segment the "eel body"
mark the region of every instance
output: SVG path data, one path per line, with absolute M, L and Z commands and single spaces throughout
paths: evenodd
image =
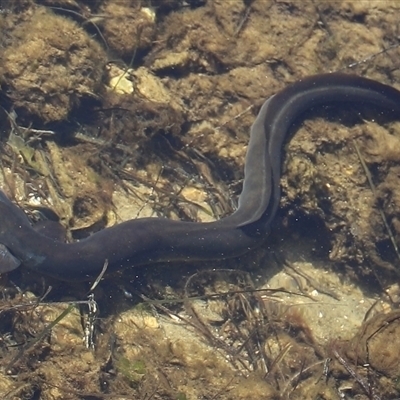
M 0 272 L 2 268 L 2 259 L 7 258 L 3 271 L 22 265 L 41 274 L 68 281 L 82 281 L 94 279 L 100 272 L 108 259 L 108 271 L 150 263 L 231 258 L 245 253 L 262 243 L 269 231 L 271 223 L 278 209 L 280 198 L 280 182 L 283 143 L 288 136 L 291 127 L 306 111 L 318 106 L 334 103 L 346 105 L 355 104 L 377 106 L 377 112 L 387 110 L 400 118 L 400 92 L 392 87 L 363 77 L 338 73 L 311 76 L 294 83 L 268 99 L 263 105 L 251 129 L 245 164 L 245 176 L 237 210 L 231 215 L 215 222 L 205 223 L 175 221 L 162 218 L 143 218 L 130 220 L 100 231 L 85 239 L 72 243 L 64 243 L 40 233 L 34 229 L 23 211 L 13 203 L 0 190 L 0 251 Z

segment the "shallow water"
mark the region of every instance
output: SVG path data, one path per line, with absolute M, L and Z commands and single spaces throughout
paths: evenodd
M 349 110 L 340 107 L 312 111 L 293 129 L 296 133 L 286 150 L 280 215 L 264 247 L 236 260 L 209 263 L 148 266 L 106 277 L 94 292 L 100 311 L 96 324 L 95 351 L 86 349 L 79 311 L 73 310 L 52 328 L 51 334 L 45 330 L 68 306 L 65 301 L 87 300 L 88 285 L 63 285 L 22 270 L 2 279 L 4 298 L 0 309 L 3 365 L 12 373 L 0 376 L 0 394 L 9 399 L 67 399 L 103 398 L 120 399 L 310 399 L 397 399 L 399 320 L 394 308 L 398 300 L 397 280 L 391 268 L 398 268 L 398 259 L 379 211 L 383 210 L 396 241 L 399 232 L 399 123 L 376 117 L 373 110 Z M 398 3 L 389 1 L 351 2 L 210 1 L 183 8 L 180 1 L 159 1 L 155 20 L 144 4 L 101 0 L 97 2 L 59 1 L 56 9 L 21 0 L 1 5 L 0 22 L 1 35 L 0 60 L 1 103 L 9 113 L 16 110 L 18 144 L 10 141 L 11 124 L 7 115 L 2 115 L 2 138 L 3 188 L 22 205 L 39 203 L 55 210 L 76 239 L 123 220 L 148 216 L 204 221 L 220 218 L 234 211 L 240 187 L 249 129 L 263 100 L 303 76 L 337 70 L 358 73 L 399 87 L 398 47 L 372 57 L 397 41 Z M 375 192 L 369 184 L 357 148 L 372 174 Z M 35 304 L 51 284 L 52 290 L 43 301 L 63 301 L 59 304 Z

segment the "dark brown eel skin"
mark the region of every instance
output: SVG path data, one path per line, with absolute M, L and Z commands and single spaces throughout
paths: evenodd
M 386 109 L 397 118 L 400 111 L 400 92 L 392 87 L 359 76 L 336 73 L 307 77 L 287 87 L 267 100 L 263 105 L 252 127 L 245 163 L 245 176 L 237 210 L 231 215 L 216 222 L 204 223 L 175 221 L 161 218 L 144 218 L 131 220 L 100 231 L 85 239 L 72 243 L 63 243 L 35 231 L 24 212 L 14 204 L 0 191 L 0 252 L 0 272 L 2 255 L 15 257 L 22 265 L 38 273 L 68 281 L 82 281 L 94 279 L 103 268 L 104 262 L 108 259 L 108 271 L 151 263 L 218 259 L 230 258 L 244 254 L 264 241 L 279 205 L 280 197 L 280 183 L 283 141 L 287 138 L 291 126 L 306 111 L 318 106 L 333 103 L 346 105 L 356 103 L 377 106 L 377 113 Z

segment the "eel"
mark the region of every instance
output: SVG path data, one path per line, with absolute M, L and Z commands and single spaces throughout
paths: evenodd
M 83 281 L 95 279 L 101 271 L 106 260 L 108 264 L 107 272 L 140 265 L 164 262 L 225 259 L 242 255 L 264 242 L 279 206 L 282 153 L 283 144 L 291 132 L 291 127 L 306 111 L 318 106 L 334 103 L 341 105 L 357 104 L 375 106 L 378 113 L 385 110 L 400 118 L 400 92 L 393 87 L 359 76 L 340 73 L 329 73 L 307 77 L 288 86 L 264 102 L 252 126 L 245 162 L 243 187 L 236 210 L 231 215 L 214 222 L 205 223 L 176 221 L 163 218 L 145 218 L 133 219 L 102 230 L 82 240 L 71 243 L 65 243 L 36 231 L 23 211 L 0 190 L 0 272 L 16 268 L 19 264 L 40 274 L 67 281 Z M 10 266 L 9 259 L 17 261 Z

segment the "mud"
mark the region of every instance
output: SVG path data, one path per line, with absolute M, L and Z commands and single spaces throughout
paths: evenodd
M 237 260 L 196 265 L 169 265 L 122 272 L 103 281 L 94 293 L 100 307 L 94 351 L 85 347 L 80 316 L 75 309 L 51 329 L 47 328 L 68 305 L 42 304 L 47 301 L 86 300 L 87 285 L 67 286 L 21 270 L 2 278 L 1 345 L 4 369 L 0 379 L 0 394 L 6 399 L 109 399 L 136 398 L 175 399 L 344 398 L 389 399 L 399 397 L 396 347 L 399 334 L 397 314 L 392 311 L 398 301 L 399 240 L 400 230 L 400 123 L 371 109 L 335 107 L 314 109 L 293 128 L 294 137 L 285 149 L 281 210 L 272 234 L 263 248 Z M 400 6 L 396 1 L 289 2 L 262 0 L 157 1 L 12 0 L 0 4 L 0 76 L 2 188 L 28 211 L 41 204 L 54 209 L 74 239 L 132 217 L 156 216 L 208 222 L 233 212 L 240 189 L 249 130 L 262 101 L 291 82 L 311 74 L 340 70 L 357 73 L 400 88 L 397 14 Z M 393 349 L 383 350 L 387 341 L 393 342 Z M 53 289 L 47 297 L 41 298 L 51 284 Z M 282 258 L 291 266 L 283 268 Z M 87 318 L 87 307 L 80 307 Z

